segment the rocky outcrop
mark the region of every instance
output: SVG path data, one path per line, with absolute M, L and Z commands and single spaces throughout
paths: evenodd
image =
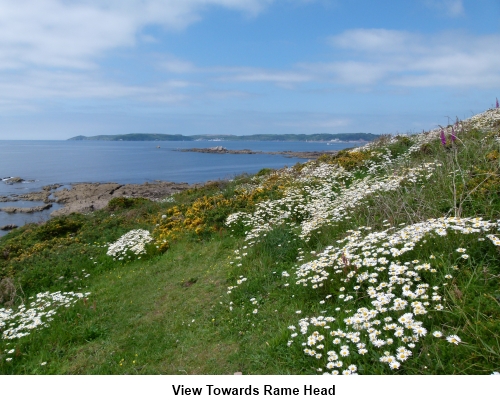
M 40 212 L 51 208 L 52 204 L 49 203 L 41 206 L 29 207 L 4 207 L 0 208 L 0 211 L 3 211 L 10 214 L 23 213 L 31 213 Z
M 8 177 L 1 180 L 8 184 L 12 184 L 19 183 L 25 181 L 25 180 L 19 177 Z
M 261 154 L 278 155 L 282 155 L 286 157 L 291 157 L 307 159 L 315 159 L 325 154 L 332 155 L 336 154 L 339 151 L 315 151 L 305 152 L 285 151 L 269 152 L 257 151 L 253 151 L 249 149 L 237 150 L 229 150 L 221 146 L 215 146 L 217 147 L 205 148 L 199 148 L 179 149 L 179 151 L 184 152 L 212 153 L 221 154 Z
M 1 225 L 0 230 L 5 231 L 14 229 L 18 227 L 18 225 L 12 224 L 8 224 L 3 226 L 2 227 Z
M 20 195 L 0 196 L 0 202 L 31 201 L 43 201 L 45 205 L 33 207 L 6 207 L 0 208 L 1 210 L 10 214 L 39 212 L 51 208 L 54 202 L 65 205 L 64 207 L 55 211 L 51 212 L 51 216 L 55 216 L 69 214 L 75 212 L 85 213 L 100 209 L 105 208 L 110 200 L 115 197 L 129 197 L 134 198 L 141 197 L 153 200 L 161 200 L 175 193 L 199 185 L 190 185 L 187 183 L 179 183 L 159 181 L 155 181 L 142 184 L 127 184 L 123 185 L 116 183 L 86 183 L 74 184 L 71 188 L 54 191 L 62 186 L 59 184 L 44 186 L 41 191 L 33 192 Z
M 32 183 L 36 181 L 34 180 L 26 180 L 20 177 L 6 177 L 4 178 L 0 178 L 0 180 L 4 182 L 6 184 L 11 185 L 19 183 Z
M 55 202 L 55 199 L 51 198 L 53 190 L 63 186 L 59 184 L 54 184 L 52 185 L 43 186 L 41 191 L 32 192 L 20 195 L 15 194 L 8 197 L 0 197 L 0 202 L 19 201 L 19 200 L 28 201 L 42 201 L 47 204 L 47 203 L 51 203 Z
M 222 146 L 214 146 L 216 147 L 204 148 L 196 148 L 180 149 L 180 151 L 185 152 L 209 153 L 223 154 L 227 153 L 232 154 L 249 154 L 258 153 L 256 152 L 252 152 L 252 151 L 248 149 L 242 150 L 229 150 L 226 148 Z
M 170 182 L 156 181 L 152 183 L 119 185 L 118 183 L 83 183 L 73 185 L 71 189 L 65 189 L 54 192 L 54 196 L 57 203 L 64 204 L 64 207 L 51 213 L 51 216 L 65 215 L 74 212 L 86 213 L 105 208 L 111 199 L 117 197 L 141 197 L 156 200 L 162 199 L 172 194 L 193 187 L 186 183 L 178 183 Z

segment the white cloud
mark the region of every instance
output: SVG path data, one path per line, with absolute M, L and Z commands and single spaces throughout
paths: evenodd
M 498 50 L 500 35 L 473 36 L 458 32 L 447 32 L 430 35 L 424 35 L 407 31 L 379 29 L 353 29 L 328 38 L 335 51 L 332 62 L 299 63 L 287 70 L 278 70 L 240 67 L 234 68 L 210 68 L 225 74 L 219 80 L 245 83 L 252 82 L 272 83 L 281 87 L 294 88 L 301 84 L 314 83 L 331 83 L 365 90 L 378 85 L 388 85 L 408 87 L 484 87 L 500 85 L 500 54 Z
M 271 82 L 277 84 L 292 84 L 310 81 L 312 79 L 311 75 L 298 72 L 288 71 L 282 71 L 252 68 L 239 68 L 240 72 L 236 74 L 222 78 L 219 80 L 241 82 Z
M 250 83 L 255 82 L 272 83 L 279 86 L 288 87 L 301 83 L 310 81 L 314 78 L 310 74 L 303 72 L 272 69 L 257 68 L 241 66 L 213 66 L 203 67 L 197 66 L 188 61 L 171 56 L 166 58 L 158 64 L 159 68 L 171 73 L 182 74 L 194 74 L 203 75 L 212 79 L 218 82 L 223 82 Z
M 142 42 L 154 42 L 155 38 L 143 32 L 145 27 L 155 25 L 171 30 L 183 29 L 200 19 L 208 7 L 223 7 L 254 16 L 275 0 L 51 0 L 0 0 L 0 106 L 22 106 L 22 99 L 28 103 L 27 108 L 38 100 L 50 98 L 75 99 L 107 99 L 127 97 L 164 102 L 174 102 L 188 98 L 181 90 L 194 85 L 184 80 L 146 85 L 126 85 L 103 77 L 99 61 L 112 51 L 122 48 L 131 48 Z M 173 57 L 164 61 L 163 68 L 171 73 L 181 74 L 195 71 L 194 64 Z
M 182 60 L 174 57 L 170 57 L 165 60 L 159 63 L 159 68 L 163 69 L 168 72 L 179 74 L 193 73 L 200 70 L 192 63 L 188 61 Z
M 341 84 L 355 84 L 366 85 L 389 84 L 401 86 L 449 86 L 456 87 L 477 86 L 484 87 L 500 85 L 500 54 L 498 50 L 500 35 L 473 36 L 455 32 L 451 32 L 425 36 L 404 31 L 376 29 L 350 30 L 330 38 L 331 45 L 345 54 L 338 53 L 335 62 L 301 65 L 306 69 L 329 77 L 334 82 Z
M 163 55 L 159 65 L 167 75 L 178 79 L 149 84 L 133 85 L 120 83 L 118 78 L 110 81 L 99 67 L 99 58 L 116 49 L 134 47 L 140 42 L 152 42 L 156 39 L 144 31 L 144 27 L 158 25 L 171 30 L 183 29 L 201 18 L 208 7 L 223 7 L 254 16 L 274 1 L 306 2 L 310 0 L 43 0 L 0 0 L 0 106 L 18 106 L 31 109 L 31 104 L 44 99 L 100 99 L 105 100 L 131 98 L 148 102 L 173 103 L 203 98 L 208 99 L 244 98 L 259 97 L 245 84 L 254 83 L 270 84 L 289 89 L 302 89 L 333 86 L 366 91 L 378 85 L 389 85 L 401 88 L 439 86 L 457 88 L 467 86 L 484 87 L 500 85 L 500 54 L 498 50 L 500 35 L 476 36 L 453 32 L 426 35 L 400 30 L 374 29 L 360 29 L 348 30 L 329 38 L 333 51 L 329 60 L 296 64 L 278 69 L 238 66 L 198 66 L 188 60 Z M 456 14 L 464 8 L 461 1 L 433 1 L 434 7 L 446 5 Z
M 450 17 L 455 17 L 464 16 L 465 12 L 462 0 L 426 0 L 425 3 L 428 7 L 441 11 L 448 15 Z
M 42 66 L 81 68 L 88 68 L 93 66 L 93 58 L 101 54 L 108 49 L 119 46 L 129 46 L 134 44 L 134 29 L 132 21 L 123 14 L 111 13 L 107 10 L 95 8 L 82 4 L 74 4 L 70 6 L 55 0 L 19 0 L 15 2 L 0 1 L 0 24 L 3 28 L 0 32 L 0 60 L 9 62 L 0 67 L 8 68 L 13 67 L 20 68 L 33 65 Z
M 331 44 L 337 47 L 359 51 L 378 52 L 401 52 L 411 43 L 415 41 L 414 35 L 401 31 L 382 29 L 357 29 L 346 31 L 330 38 Z
M 135 44 L 137 38 L 144 39 L 139 33 L 146 25 L 158 25 L 175 30 L 182 29 L 200 19 L 203 11 L 209 6 L 219 6 L 255 15 L 274 0 L 86 0 L 67 1 L 60 0 L 0 0 L 0 62 L 0 69 L 18 69 L 30 65 L 71 68 L 94 68 L 95 58 L 104 55 L 105 52 L 118 47 L 129 47 Z
M 388 73 L 387 66 L 379 63 L 351 60 L 343 61 L 327 63 L 304 63 L 299 65 L 303 70 L 310 72 L 310 76 L 314 76 L 316 81 L 328 82 L 332 82 L 340 84 L 344 86 L 361 85 L 372 85 L 377 83 L 384 79 Z
M 154 101 L 172 103 L 184 100 L 189 96 L 182 93 L 182 89 L 191 86 L 189 82 L 174 80 L 157 83 L 153 86 L 141 86 L 125 85 L 104 80 L 87 74 L 68 72 L 34 71 L 23 75 L 22 80 L 16 80 L 16 76 L 0 77 L 0 104 L 19 103 L 26 102 L 30 103 L 45 99 L 64 100 L 98 99 L 103 100 L 128 99 L 149 102 Z

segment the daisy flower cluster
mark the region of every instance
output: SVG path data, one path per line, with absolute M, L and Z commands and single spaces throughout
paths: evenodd
M 435 170 L 441 164 L 435 163 L 425 163 L 417 167 L 406 169 L 402 173 L 376 177 L 371 175 L 358 180 L 352 180 L 353 174 L 336 165 L 321 164 L 317 166 L 312 164 L 302 171 L 299 180 L 300 186 L 287 188 L 284 198 L 265 201 L 258 203 L 253 213 L 239 212 L 229 215 L 225 225 L 230 226 L 237 222 L 241 223 L 249 229 L 246 234 L 246 241 L 254 242 L 262 235 L 279 225 L 286 223 L 295 223 L 300 230 L 300 237 L 307 241 L 312 232 L 325 225 L 330 225 L 345 219 L 348 212 L 360 204 L 370 195 L 381 192 L 396 190 L 405 180 L 411 183 L 422 183 L 430 178 Z M 323 181 L 317 183 L 318 178 Z
M 259 178 L 255 177 L 253 188 L 259 187 L 258 182 L 264 183 L 270 176 L 279 176 L 285 189 L 283 198 L 262 201 L 257 204 L 253 212 L 237 212 L 227 216 L 226 226 L 230 227 L 241 223 L 246 229 L 246 240 L 251 247 L 262 236 L 275 227 L 287 223 L 297 228 L 301 239 L 308 241 L 312 233 L 325 225 L 332 225 L 347 218 L 350 211 L 363 203 L 367 197 L 379 193 L 397 190 L 403 184 L 408 183 L 425 187 L 427 182 L 442 164 L 438 162 L 423 163 L 415 167 L 406 167 L 406 162 L 412 153 L 419 150 L 424 144 L 439 138 L 441 129 L 434 130 L 411 136 L 412 146 L 404 153 L 394 158 L 387 147 L 381 149 L 374 143 L 370 143 L 349 152 L 354 154 L 360 151 L 371 152 L 371 159 L 364 160 L 362 169 L 369 173 L 356 180 L 356 172 L 349 171 L 336 164 L 310 162 L 303 167 L 298 175 L 290 168 Z M 484 128 L 493 128 L 500 120 L 500 112 L 496 109 L 488 111 L 456 124 L 458 132 L 463 127 Z M 386 144 L 397 142 L 399 137 L 391 137 Z
M 114 260 L 122 260 L 129 258 L 140 256 L 146 254 L 146 245 L 154 240 L 150 235 L 149 231 L 140 229 L 130 231 L 122 236 L 115 242 L 109 245 L 107 255 L 112 256 Z
M 373 232 L 362 236 L 362 230 L 351 231 L 345 239 L 337 241 L 337 245 L 328 247 L 313 260 L 300 266 L 296 271 L 296 284 L 316 289 L 323 286 L 335 274 L 341 274 L 341 285 L 335 293 L 329 294 L 325 299 L 337 300 L 336 317 L 322 315 L 300 319 L 298 323 L 305 354 L 326 361 L 325 368 L 336 373 L 348 373 L 343 367 L 346 361 L 353 362 L 351 353 L 358 357 L 374 351 L 379 353 L 379 360 L 394 370 L 410 357 L 415 347 L 429 333 L 425 325 L 430 313 L 444 309 L 443 287 L 447 284 L 437 280 L 436 286 L 422 280 L 433 278 L 426 275 L 439 272 L 432 263 L 415 260 L 402 262 L 398 259 L 415 248 L 427 236 L 446 237 L 448 233 L 475 234 L 500 229 L 500 222 L 485 221 L 480 218 L 439 218 L 397 229 L 393 228 L 380 232 Z M 440 331 L 433 331 L 432 336 L 436 338 L 446 338 L 447 342 L 457 345 L 462 343 L 460 337 L 454 334 L 446 336 Z M 358 300 L 368 297 L 372 300 L 360 307 L 342 311 L 350 300 Z M 294 331 L 287 345 L 292 345 L 298 334 Z M 460 254 L 465 252 L 466 248 L 459 248 L 455 251 Z M 463 253 L 460 258 L 465 261 L 469 256 Z M 454 278 L 451 274 L 445 274 L 444 279 Z M 489 239 L 497 238 L 489 233 Z
M 500 246 L 500 221 L 489 221 L 477 218 L 441 217 L 429 219 L 416 224 L 393 226 L 386 220 L 382 222 L 383 230 L 374 233 L 370 227 L 360 227 L 346 232 L 347 236 L 327 247 L 320 253 L 313 252 L 309 255 L 299 248 L 296 267 L 282 273 L 288 287 L 291 283 L 319 291 L 324 287 L 330 292 L 319 302 L 323 311 L 319 314 L 300 319 L 297 326 L 291 324 L 289 346 L 301 345 L 304 354 L 318 360 L 319 371 L 334 374 L 357 374 L 360 365 L 356 363 L 360 356 L 377 357 L 381 366 L 396 370 L 418 350 L 417 345 L 425 338 L 442 339 L 452 345 L 464 344 L 454 330 L 433 330 L 432 314 L 446 309 L 445 287 L 454 277 L 452 270 L 458 270 L 457 265 L 444 270 L 433 255 L 427 260 L 406 258 L 407 254 L 431 239 L 447 238 L 446 244 L 453 243 L 453 235 L 483 234 L 496 246 Z M 309 242 L 312 234 L 325 225 L 332 225 L 350 218 L 349 213 L 364 202 L 369 196 L 395 190 L 410 183 L 423 189 L 442 163 L 436 161 L 409 167 L 410 156 L 424 145 L 441 137 L 442 128 L 408 137 L 409 146 L 407 150 L 395 157 L 387 146 L 399 141 L 397 137 L 388 139 L 384 147 L 374 143 L 352 150 L 353 153 L 361 151 L 372 158 L 363 161 L 362 167 L 349 171 L 336 164 L 311 162 L 303 166 L 298 174 L 288 170 L 282 171 L 284 188 L 283 198 L 258 202 L 253 212 L 237 212 L 227 217 L 226 226 L 243 225 L 245 230 L 245 249 L 250 248 L 277 226 L 288 225 L 303 242 Z M 468 128 L 488 129 L 500 122 L 500 111 L 491 110 L 446 128 L 446 133 L 460 142 L 461 131 Z M 465 248 L 455 248 L 457 263 L 470 259 Z M 231 264 L 241 267 L 243 258 L 240 251 L 234 251 L 238 255 Z M 307 256 L 315 258 L 304 263 Z M 228 287 L 229 293 L 238 286 Z
M 48 327 L 48 323 L 53 320 L 58 308 L 63 307 L 68 308 L 75 304 L 77 301 L 90 295 L 89 293 L 62 292 L 58 291 L 53 293 L 46 292 L 42 293 L 38 293 L 35 297 L 31 297 L 27 305 L 20 305 L 16 310 L 3 308 L 0 308 L 0 328 L 2 339 L 9 340 L 17 339 L 30 334 L 31 331 L 39 327 Z
M 361 235 L 363 230 L 370 230 L 370 227 L 361 227 L 356 230 L 348 231 L 349 235 L 345 238 L 337 241 L 335 246 L 328 246 L 322 253 L 318 254 L 318 258 L 300 266 L 296 272 L 297 284 L 310 285 L 315 288 L 331 274 L 326 269 L 332 266 L 336 273 L 340 273 L 351 266 L 353 270 L 347 275 L 346 280 L 358 274 L 357 269 L 364 267 L 373 267 L 390 265 L 392 259 L 414 249 L 418 242 L 431 233 L 437 236 L 446 236 L 449 230 L 464 234 L 486 232 L 500 227 L 500 221 L 486 221 L 481 218 L 444 218 L 430 219 L 424 222 L 406 226 L 398 230 L 394 226 L 383 231 L 369 233 L 365 236 Z M 491 233 L 486 236 L 493 241 L 499 239 Z M 465 252 L 465 249 L 461 248 L 457 252 Z M 382 270 L 387 270 L 384 266 Z

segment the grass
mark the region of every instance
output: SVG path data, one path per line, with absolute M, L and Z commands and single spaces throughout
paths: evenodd
M 9 318 L 30 308 L 39 312 L 40 325 L 17 339 L 0 339 L 0 374 L 263 374 L 315 374 L 329 372 L 372 374 L 489 374 L 500 370 L 500 297 L 499 232 L 500 207 L 498 110 L 491 110 L 455 126 L 458 140 L 442 146 L 438 131 L 412 136 L 385 137 L 365 147 L 279 171 L 263 169 L 255 177 L 241 176 L 230 182 L 215 182 L 174 195 L 163 202 L 121 198 L 112 200 L 106 209 L 87 215 L 75 214 L 16 229 L 0 240 L 0 332 L 20 323 Z M 109 246 L 131 230 L 147 230 L 155 240 L 146 246 L 143 255 L 116 260 L 106 254 Z M 90 293 L 65 305 L 55 303 L 43 310 L 35 295 L 47 291 Z M 353 326 L 363 316 L 362 327 Z

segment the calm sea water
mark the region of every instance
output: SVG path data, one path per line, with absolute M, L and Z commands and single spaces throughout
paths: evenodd
M 158 180 L 178 182 L 199 183 L 210 180 L 227 179 L 243 173 L 253 174 L 263 168 L 279 168 L 292 165 L 305 159 L 289 158 L 279 155 L 257 154 L 253 155 L 211 154 L 188 152 L 180 152 L 175 149 L 211 147 L 221 145 L 229 149 L 249 149 L 257 151 L 311 151 L 338 150 L 356 146 L 352 143 L 335 143 L 330 145 L 320 142 L 271 142 L 245 141 L 145 142 L 104 142 L 50 141 L 0 141 L 0 178 L 13 177 L 22 177 L 26 182 L 10 185 L 0 180 L 0 196 L 19 194 L 40 190 L 43 186 L 56 183 L 69 187 L 72 183 L 89 182 L 143 183 Z M 19 225 L 29 222 L 45 221 L 51 211 L 32 214 L 6 214 L 0 210 L 0 226 L 11 223 Z M 22 206 L 37 205 L 41 203 L 17 202 L 19 203 L 0 203 L 0 206 Z M 7 232 L 0 230 L 0 237 Z

